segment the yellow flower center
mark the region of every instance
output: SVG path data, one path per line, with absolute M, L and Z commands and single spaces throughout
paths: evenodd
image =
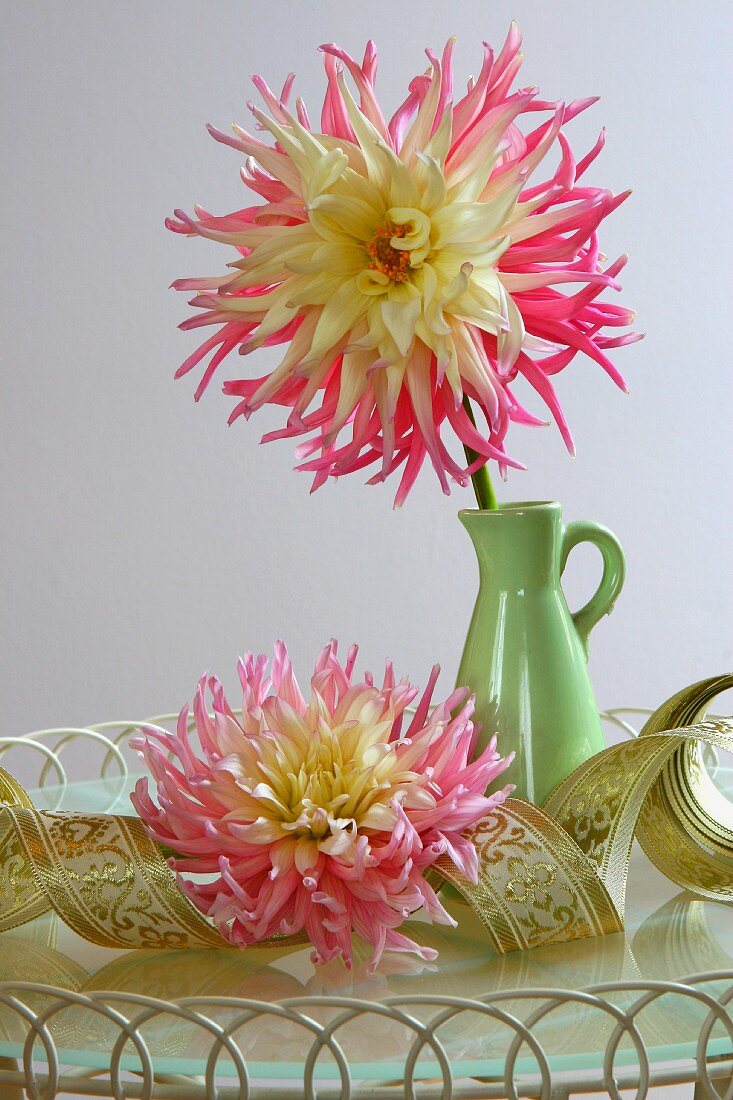
M 395 238 L 404 238 L 406 234 L 405 225 L 396 225 L 391 227 L 383 226 L 378 229 L 372 239 L 367 245 L 367 251 L 370 257 L 370 269 L 381 272 L 394 282 L 404 282 L 407 278 L 407 272 L 410 265 L 410 251 L 395 248 L 391 242 Z

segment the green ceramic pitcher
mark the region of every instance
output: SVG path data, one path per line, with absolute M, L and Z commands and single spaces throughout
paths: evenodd
M 541 804 L 556 785 L 585 760 L 605 747 L 598 712 L 586 665 L 589 634 L 600 618 L 611 611 L 623 584 L 625 569 L 623 550 L 611 531 L 586 520 L 564 525 L 559 502 L 528 502 L 503 505 L 492 511 L 462 510 L 458 516 L 471 537 L 478 558 L 480 585 L 456 683 L 469 686 L 476 695 L 476 718 L 481 724 L 480 747 L 496 732 L 502 756 L 514 750 L 515 760 L 502 780 L 516 784 L 515 796 Z M 603 556 L 603 575 L 597 591 L 584 607 L 574 613 L 569 612 L 560 581 L 570 550 L 582 541 L 596 545 Z

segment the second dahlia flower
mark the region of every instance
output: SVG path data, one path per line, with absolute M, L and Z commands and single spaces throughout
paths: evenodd
M 603 146 L 604 136 L 577 160 L 562 128 L 596 100 L 544 101 L 534 88 L 511 89 L 522 61 L 519 30 L 513 25 L 498 56 L 485 45 L 482 67 L 464 95 L 454 94 L 451 39 L 440 58 L 428 49 L 429 71 L 412 79 L 406 99 L 388 121 L 375 95 L 377 51 L 370 41 L 361 64 L 334 44 L 323 45 L 326 91 L 319 120 L 312 122 L 301 99 L 289 110 L 292 74 L 278 97 L 259 75 L 252 78 L 268 111 L 250 104 L 257 126 L 274 144 L 234 126 L 232 137 L 210 127 L 213 137 L 243 154 L 242 181 L 261 201 L 220 217 L 197 207 L 194 219 L 178 209 L 167 224 L 173 231 L 223 242 L 239 254 L 223 277 L 179 279 L 176 289 L 196 292 L 191 304 L 201 312 L 181 327 L 216 326 L 216 331 L 180 367 L 178 376 L 210 357 L 195 396 L 200 397 L 220 363 L 236 348 L 244 355 L 264 345 L 288 345 L 281 363 L 267 376 L 226 381 L 224 391 L 238 399 L 231 421 L 272 402 L 289 410 L 286 425 L 262 438 L 305 436 L 295 452 L 318 486 L 328 479 L 378 463 L 377 482 L 404 466 L 395 504 L 401 504 L 428 455 L 445 493 L 494 459 L 501 470 L 521 464 L 508 456 L 504 445 L 509 423 L 542 423 L 521 405 L 514 382 L 523 377 L 544 401 L 571 451 L 572 440 L 551 380 L 581 352 L 597 363 L 622 388 L 625 383 L 606 353 L 638 337 L 631 333 L 614 334 L 634 320 L 631 310 L 599 300 L 601 291 L 614 288 L 626 257 L 605 265 L 597 234 L 601 222 L 628 196 L 585 183 L 583 177 Z M 457 460 L 444 433 L 464 446 L 469 464 Z M 538 181 L 533 178 L 554 150 L 558 160 Z
M 390 664 L 379 688 L 368 674 L 363 681 L 354 680 L 355 646 L 342 666 L 334 641 L 318 657 L 307 701 L 299 690 L 285 646 L 278 642 L 269 673 L 267 655 L 246 655 L 238 664 L 243 693 L 241 719 L 231 710 L 218 679 L 202 677 L 192 709 L 201 750 L 190 744 L 188 707 L 181 711 L 176 734 L 148 726 L 134 742 L 157 786 L 157 804 L 151 799 L 146 778 L 139 781 L 131 799 L 153 838 L 177 853 L 170 860 L 189 899 L 215 922 L 224 937 L 239 947 L 277 936 L 305 932 L 314 946 L 314 961 L 322 962 L 339 955 L 351 966 L 352 930 L 371 946 L 374 966 L 385 949 L 415 952 L 426 960 L 436 955 L 397 930 L 418 909 L 438 923 L 453 923 L 424 874 L 443 853 L 473 882 L 477 875 L 477 855 L 472 842 L 461 834 L 501 803 L 511 788 L 484 793 L 511 761 L 500 759 L 493 741 L 478 758 L 471 760 L 476 734 L 471 718 L 473 702 L 462 688 L 431 710 L 431 699 L 438 673 L 435 667 L 424 694 L 404 680 L 397 683 Z M 207 876 L 209 881 L 192 880 L 188 875 Z M 413 714 L 405 712 L 418 699 Z

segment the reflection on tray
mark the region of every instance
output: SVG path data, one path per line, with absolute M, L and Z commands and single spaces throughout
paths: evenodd
M 680 974 L 733 969 L 733 960 L 722 948 L 713 926 L 729 908 L 681 894 L 648 916 L 631 939 L 621 934 L 500 956 L 494 955 L 470 910 L 461 906 L 460 929 L 442 929 L 420 924 L 419 939 L 440 951 L 439 966 L 396 955 L 386 957 L 375 974 L 369 974 L 367 948 L 355 952 L 355 968 L 348 972 L 338 960 L 314 971 L 307 948 L 267 948 L 247 950 L 155 951 L 129 952 L 91 972 L 55 948 L 56 924 L 49 916 L 13 934 L 0 935 L 0 982 L 34 982 L 88 995 L 101 990 L 131 995 L 116 1005 L 129 1017 L 142 1009 L 131 1002 L 138 996 L 176 1002 L 186 998 L 234 998 L 271 1003 L 302 997 L 350 997 L 373 1003 L 404 998 L 406 1012 L 429 1019 L 440 1010 L 434 1005 L 415 1006 L 414 997 L 484 1000 L 491 993 L 528 989 L 572 989 L 618 981 L 677 979 Z M 549 1056 L 603 1050 L 615 1024 L 609 1015 L 592 1006 L 570 1003 L 558 1006 L 532 1029 Z M 237 1043 L 247 1058 L 258 1063 L 303 1062 L 313 1039 L 312 1031 L 272 1013 L 246 1022 L 237 1032 Z M 511 1036 L 505 1024 L 479 1013 L 463 1011 L 446 1017 L 438 1032 L 452 1062 L 503 1059 Z M 369 1012 L 338 1031 L 351 1065 L 372 1061 L 377 1050 L 381 1062 L 403 1061 L 412 1033 L 393 1021 Z M 117 1023 L 83 1003 L 70 1005 L 51 1018 L 48 1025 L 57 1047 L 109 1052 L 120 1032 Z M 647 1045 L 672 1044 L 695 1040 L 707 1009 L 685 997 L 666 996 L 646 1008 L 639 1022 Z M 207 1058 L 212 1036 L 195 1023 L 160 1014 L 140 1028 L 154 1057 L 194 1061 Z M 0 1004 L 0 1041 L 22 1043 L 28 1027 L 16 1010 Z M 344 1009 L 310 1004 L 306 1014 L 317 1024 L 325 1024 Z M 523 1018 L 542 1002 L 508 1000 L 501 1008 Z M 223 1024 L 234 1018 L 231 1004 L 205 1008 L 206 1016 Z M 50 1002 L 46 994 L 25 992 L 22 999 L 37 1014 Z

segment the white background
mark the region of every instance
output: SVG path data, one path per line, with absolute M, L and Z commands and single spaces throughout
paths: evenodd
M 219 273 L 229 256 L 223 247 L 168 234 L 162 220 L 176 206 L 226 211 L 246 203 L 237 154 L 214 144 L 203 124 L 249 123 L 250 72 L 262 71 L 274 87 L 295 68 L 298 88 L 317 116 L 324 84 L 317 45 L 333 39 L 357 54 L 370 34 L 379 41 L 381 94 L 388 109 L 397 104 L 411 75 L 425 67 L 423 47 L 459 35 L 456 71 L 460 84 L 479 67 L 482 37 L 500 46 L 512 15 L 523 27 L 527 57 L 521 83 L 538 83 L 544 97 L 603 96 L 567 133 L 582 153 L 605 123 L 610 139 L 590 181 L 635 194 L 603 228 L 606 253 L 631 252 L 620 301 L 635 306 L 647 341 L 617 352 L 632 393 L 625 398 L 592 362 L 577 360 L 557 382 L 579 450 L 570 460 L 555 429 L 514 429 L 510 449 L 530 467 L 498 490 L 504 499 L 560 499 L 568 519 L 589 518 L 608 524 L 624 542 L 629 580 L 613 614 L 592 637 L 592 673 L 601 705 L 630 700 L 654 706 L 679 687 L 731 665 L 730 349 L 727 287 L 730 269 L 730 23 L 724 2 L 560 3 L 405 0 L 301 3 L 187 2 L 63 3 L 15 0 L 2 5 L 3 387 L 2 402 L 3 656 L 0 680 L 3 734 L 49 725 L 141 716 L 181 705 L 206 667 L 233 685 L 236 654 L 285 637 L 304 678 L 320 645 L 332 634 L 362 643 L 363 667 L 378 667 L 386 655 L 418 681 L 440 660 L 447 691 L 455 674 L 475 592 L 474 554 L 455 513 L 472 502 L 468 489 L 444 499 L 428 467 L 401 513 L 391 510 L 395 483 L 366 489 L 356 474 L 309 497 L 309 475 L 294 473 L 290 442 L 258 446 L 259 434 L 280 422 L 277 409 L 227 429 L 231 403 L 214 384 L 199 407 L 191 400 L 197 379 L 171 380 L 174 369 L 198 341 L 175 327 L 190 310 L 167 286 L 176 276 Z M 591 549 L 576 551 L 566 584 L 572 607 L 591 591 L 600 569 Z M 245 367 L 262 374 L 273 360 L 260 352 L 257 363 L 233 356 L 220 381 Z
M 172 371 L 196 344 L 174 327 L 189 311 L 167 286 L 177 275 L 221 272 L 225 250 L 169 235 L 161 223 L 171 208 L 201 202 L 217 213 L 245 204 L 236 155 L 209 140 L 203 123 L 247 123 L 248 73 L 262 71 L 274 87 L 297 68 L 299 92 L 315 107 L 323 91 L 317 44 L 333 39 L 357 54 L 370 34 L 380 44 L 380 89 L 388 108 L 401 100 L 408 77 L 425 65 L 421 49 L 458 33 L 457 74 L 461 80 L 479 66 L 481 38 L 499 44 L 513 15 L 524 29 L 527 58 L 521 83 L 538 83 L 547 98 L 601 94 L 602 102 L 568 128 L 576 149 L 584 151 L 606 123 L 610 139 L 591 181 L 635 194 L 603 230 L 607 254 L 631 251 L 622 300 L 637 307 L 648 340 L 617 354 L 632 391 L 625 399 L 592 363 L 576 361 L 557 385 L 575 434 L 579 458 L 569 460 L 555 431 L 515 430 L 510 447 L 530 466 L 499 491 L 504 499 L 561 499 L 568 518 L 591 518 L 611 525 L 625 545 L 630 572 L 623 597 L 592 638 L 592 673 L 601 705 L 630 700 L 654 706 L 677 688 L 731 665 L 730 348 L 730 21 L 723 0 L 586 3 L 397 0 L 255 3 L 216 1 L 93 3 L 16 0 L 2 4 L 3 387 L 2 398 L 2 734 L 178 708 L 205 667 L 218 670 L 231 685 L 236 654 L 285 637 L 304 677 L 317 649 L 332 634 L 362 643 L 365 664 L 376 668 L 387 654 L 418 680 L 440 660 L 447 690 L 455 673 L 477 583 L 472 551 L 455 513 L 472 502 L 468 491 L 444 500 L 427 469 L 401 513 L 392 512 L 393 486 L 365 490 L 356 475 L 309 498 L 307 476 L 293 473 L 289 443 L 257 446 L 258 435 L 278 422 L 269 410 L 229 431 L 224 424 L 232 403 L 213 389 L 195 408 L 193 377 L 174 385 Z M 589 593 L 599 572 L 592 551 L 578 551 L 566 584 L 572 606 Z M 236 357 L 221 379 L 242 367 Z M 265 353 L 251 369 L 265 373 Z

